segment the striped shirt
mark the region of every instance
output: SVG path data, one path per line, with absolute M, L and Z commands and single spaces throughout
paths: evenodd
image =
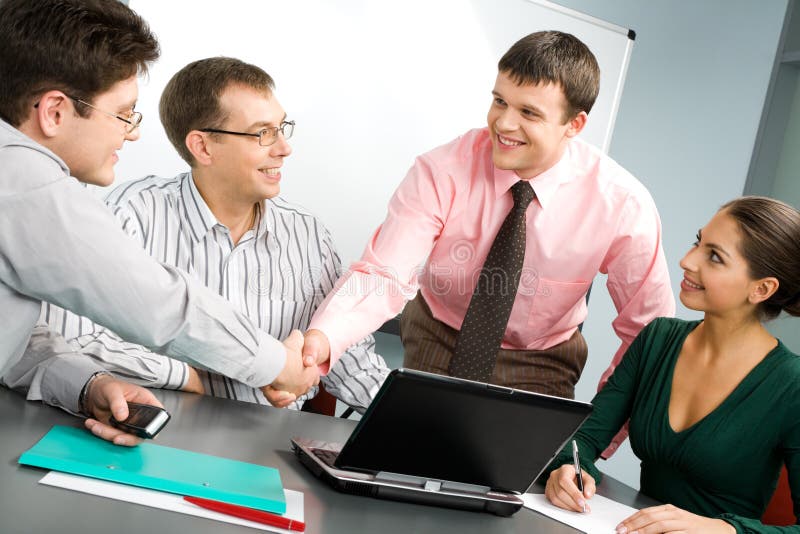
M 259 203 L 255 225 L 234 245 L 227 227 L 218 222 L 195 186 L 190 172 L 171 179 L 165 179 L 152 176 L 120 185 L 109 194 L 106 200 L 126 233 L 157 260 L 185 271 L 233 303 L 234 307 L 275 338 L 284 340 L 294 328 L 305 331 L 315 310 L 332 288 L 341 271 L 340 260 L 328 231 L 318 219 L 304 209 L 277 197 Z M 98 361 L 117 376 L 138 384 L 156 388 L 179 389 L 187 383 L 187 364 L 150 351 L 141 346 L 123 341 L 119 336 L 87 319 L 50 304 L 44 304 L 41 319 L 63 335 L 75 349 Z M 342 359 L 322 381 L 328 391 L 344 402 L 363 412 L 389 372 L 382 357 L 374 353 L 374 339 L 369 336 L 350 347 Z M 207 394 L 262 404 L 268 403 L 260 390 L 224 376 L 198 369 Z M 298 408 L 306 398 L 315 394 L 316 389 L 299 399 L 293 407 Z

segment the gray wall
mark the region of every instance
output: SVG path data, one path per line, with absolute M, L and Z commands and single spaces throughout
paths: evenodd
M 786 12 L 787 0 L 756 1 L 736 0 L 602 0 L 556 0 L 560 4 L 635 30 L 637 35 L 621 103 L 610 154 L 648 186 L 660 210 L 663 226 L 663 240 L 676 296 L 682 275 L 678 262 L 693 241 L 696 232 L 723 202 L 742 194 Z M 589 363 L 577 391 L 579 398 L 590 399 L 600 374 L 618 345 L 609 325 L 615 314 L 602 282 L 595 284 L 585 331 L 590 345 Z M 638 462 L 626 448 L 600 468 L 638 488 Z M 689 318 L 698 316 L 679 305 L 678 316 Z

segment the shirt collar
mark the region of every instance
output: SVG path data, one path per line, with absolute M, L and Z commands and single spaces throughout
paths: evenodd
M 182 214 L 190 229 L 190 235 L 195 243 L 199 242 L 217 225 L 224 227 L 216 218 L 197 188 L 191 172 L 182 174 L 181 181 L 181 196 L 184 206 Z M 272 222 L 270 217 L 266 216 L 269 200 L 264 200 L 257 205 L 256 221 L 254 225 L 257 239 L 272 230 Z
M 528 181 L 536 193 L 536 199 L 544 210 L 552 200 L 559 186 L 574 179 L 574 173 L 572 167 L 570 151 L 570 144 L 568 144 L 560 160 L 553 166 Z M 514 171 L 501 169 L 494 167 L 494 180 L 496 199 L 508 192 L 513 185 L 521 179 Z
M 257 208 L 255 228 L 256 238 L 260 238 L 264 235 L 267 234 L 273 230 L 272 225 L 273 227 L 272 219 L 267 214 L 268 209 L 270 208 L 271 200 L 267 199 L 257 204 Z
M 5 134 L 0 132 L 0 142 L 3 146 L 16 145 L 27 146 L 36 150 L 52 158 L 62 169 L 66 174 L 71 176 L 70 170 L 64 161 L 56 154 L 46 147 L 25 134 L 20 130 L 4 120 L 0 117 L 0 130 L 5 130 Z
M 190 235 L 195 243 L 203 239 L 207 233 L 211 231 L 218 222 L 208 206 L 202 197 L 194 182 L 191 171 L 182 175 L 181 180 L 180 194 L 183 204 L 182 216 L 190 229 Z

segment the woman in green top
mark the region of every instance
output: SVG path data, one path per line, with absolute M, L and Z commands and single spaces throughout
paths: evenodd
M 705 312 L 702 322 L 663 318 L 655 320 L 638 335 L 603 390 L 594 397 L 594 412 L 576 435 L 582 457 L 584 492 L 578 490 L 569 446 L 553 462 L 546 489 L 548 500 L 560 507 L 579 512 L 595 492 L 595 481 L 601 477 L 593 462 L 629 418 L 631 447 L 641 462 L 641 491 L 667 505 L 643 509 L 617 526 L 618 534 L 676 532 L 704 533 L 800 532 L 800 526 L 768 527 L 758 521 L 773 493 L 783 463 L 788 469 L 795 510 L 800 510 L 800 359 L 765 329 L 761 321 L 776 317 L 782 310 L 800 316 L 800 213 L 784 203 L 763 197 L 742 197 L 725 205 L 697 235 L 697 241 L 681 262 L 684 274 L 679 298 L 686 307 Z

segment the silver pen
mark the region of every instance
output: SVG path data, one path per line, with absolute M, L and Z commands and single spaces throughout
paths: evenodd
M 578 446 L 577 441 L 573 439 L 572 443 L 573 453 L 574 468 L 576 473 L 576 477 L 578 489 L 581 491 L 582 497 L 584 500 L 583 509 L 583 513 L 587 512 L 586 511 L 585 496 L 583 496 L 584 488 L 580 463 Z

